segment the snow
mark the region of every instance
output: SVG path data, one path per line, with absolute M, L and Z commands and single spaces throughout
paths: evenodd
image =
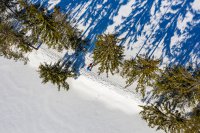
M 42 85 L 37 70 L 38 66 L 44 62 L 54 62 L 63 58 L 66 52 L 59 53 L 49 49 L 43 45 L 38 51 L 34 51 L 28 55 L 30 60 L 29 64 L 25 66 L 21 63 L 4 59 L 0 56 L 0 71 L 1 75 L 0 80 L 0 133 L 105 133 L 153 133 L 157 131 L 148 127 L 146 122 L 139 116 L 140 109 L 137 105 L 141 105 L 140 96 L 134 93 L 135 84 L 130 87 L 125 89 L 125 81 L 118 74 L 107 78 L 105 74 L 97 75 L 98 68 L 94 67 L 92 72 L 86 72 L 85 67 L 79 71 L 81 76 L 76 79 L 69 79 L 70 89 L 68 92 L 62 90 L 58 92 L 56 86 L 49 84 Z M 96 35 L 104 33 L 119 33 L 121 38 L 126 37 L 124 41 L 126 59 L 133 58 L 137 53 L 141 49 L 141 53 L 153 53 L 157 57 L 163 56 L 163 65 L 171 61 L 183 63 L 190 61 L 199 62 L 200 57 L 198 53 L 199 47 L 199 22 L 200 0 L 186 0 L 182 1 L 162 0 L 156 0 L 153 2 L 150 0 L 122 0 L 118 1 L 98 0 L 30 0 L 34 2 L 40 2 L 47 5 L 50 11 L 57 4 L 65 11 L 71 13 L 71 20 L 77 20 L 76 23 L 79 29 L 83 31 L 85 37 L 95 40 Z M 82 56 L 86 65 L 92 62 L 91 53 Z M 154 46 L 159 46 L 154 50 Z
M 198 11 L 200 11 L 200 5 L 199 7 L 200 0 L 194 0 L 193 4 L 192 5 L 193 9 L 194 9 Z
M 70 14 L 70 20 L 76 20 L 76 25 L 77 23 L 79 29 L 83 30 L 83 36 L 91 40 L 91 42 L 94 42 L 97 35 L 105 33 L 117 33 L 119 37 L 123 39 L 120 45 L 125 45 L 125 50 L 126 60 L 135 57 L 137 53 L 142 54 L 146 54 L 149 56 L 154 56 L 158 58 L 162 58 L 164 64 L 176 64 L 187 65 L 188 62 L 192 62 L 195 63 L 200 61 L 200 57 L 197 51 L 199 51 L 199 40 L 194 38 L 199 38 L 199 12 L 200 8 L 199 4 L 200 0 L 154 0 L 156 1 L 148 0 L 120 0 L 116 1 L 100 0 L 80 0 L 82 1 L 74 0 L 43 0 L 47 3 L 47 6 L 52 7 L 52 2 L 55 7 L 56 4 L 61 7 L 63 11 Z M 91 43 L 90 53 L 94 47 L 94 43 Z
M 104 132 L 109 133 L 144 133 L 148 132 L 151 133 L 155 132 L 154 130 L 149 128 L 145 122 L 140 117 L 138 113 L 141 109 L 137 106 L 140 103 L 117 93 L 112 89 L 116 86 L 108 86 L 91 79 L 85 76 L 81 76 L 76 80 L 73 79 L 69 80 L 70 86 L 70 90 L 67 92 L 63 90 L 59 92 L 56 87 L 50 84 L 43 85 L 36 70 L 29 66 L 25 66 L 21 63 L 0 58 L 0 71 L 1 75 L 0 90 L 0 133 L 67 133 L 100 133 Z
M 50 0 L 48 3 L 49 5 L 48 9 L 50 10 L 54 8 L 56 4 L 57 5 L 61 0 Z

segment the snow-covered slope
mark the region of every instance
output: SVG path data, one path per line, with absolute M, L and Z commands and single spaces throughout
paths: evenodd
M 88 78 L 84 76 L 80 76 L 77 80 L 71 80 L 69 81 L 71 88 L 68 92 L 64 91 L 58 92 L 56 87 L 50 84 L 42 85 L 37 72 L 32 68 L 28 66 L 24 66 L 23 64 L 0 58 L 0 100 L 0 133 L 148 133 L 155 132 L 154 130 L 149 128 L 145 122 L 140 117 L 138 113 L 140 109 L 138 106 L 139 102 L 132 100 L 134 99 L 127 98 L 113 91 L 114 86 L 107 86 L 94 80 Z
M 71 20 L 75 20 L 79 28 L 83 30 L 83 35 L 88 38 L 94 41 L 97 34 L 101 34 L 106 32 L 113 33 L 118 33 L 121 38 L 124 38 L 121 44 L 122 45 L 126 46 L 126 52 L 127 58 L 134 57 L 138 52 L 142 54 L 144 53 L 150 56 L 155 56 L 163 58 L 165 63 L 174 63 L 185 64 L 189 62 L 194 62 L 199 65 L 200 61 L 200 39 L 199 41 L 200 36 L 199 32 L 200 28 L 200 0 L 31 0 L 35 2 L 39 1 L 46 5 L 51 9 L 56 5 L 60 6 L 64 12 L 71 14 Z M 91 51 L 94 47 L 94 44 L 91 44 Z
M 84 70 L 85 64 L 92 63 L 91 54 L 79 53 L 75 58 L 73 53 L 59 53 L 49 50 L 43 45 L 40 49 L 28 55 L 30 58 L 29 66 L 24 66 L 20 63 L 16 63 L 11 61 L 0 58 L 0 71 L 1 75 L 0 90 L 0 133 L 81 133 L 140 133 L 155 132 L 155 130 L 149 128 L 145 122 L 140 118 L 138 105 L 142 104 L 133 93 L 134 86 L 129 89 L 124 90 L 124 80 L 119 75 L 111 76 L 107 79 L 105 75 L 97 76 L 97 70 L 96 66 L 90 74 Z M 198 65 L 200 61 L 200 33 L 200 5 L 199 7 L 200 0 L 31 0 L 34 2 L 40 2 L 52 9 L 55 5 L 59 5 L 66 13 L 70 12 L 72 21 L 74 21 L 83 32 L 84 36 L 91 39 L 90 53 L 94 47 L 94 43 L 96 35 L 104 33 L 118 33 L 121 38 L 124 38 L 121 44 L 125 46 L 125 50 L 126 58 L 132 58 L 138 53 L 146 53 L 151 56 L 163 57 L 165 63 L 176 63 L 185 64 L 188 62 L 196 62 Z M 70 80 L 70 88 L 69 92 L 58 92 L 56 88 L 50 84 L 42 85 L 40 80 L 36 71 L 39 64 L 43 62 L 52 62 L 61 58 L 72 60 L 74 67 L 80 71 L 81 76 L 77 79 Z
M 43 5 L 47 6 L 50 10 L 57 5 L 61 7 L 63 12 L 70 13 L 71 21 L 77 25 L 79 29 L 83 30 L 83 35 L 91 40 L 88 53 L 79 52 L 77 57 L 77 53 L 64 52 L 58 56 L 53 52 L 47 53 L 45 48 L 43 45 L 37 53 L 52 56 L 50 59 L 58 60 L 62 58 L 73 62 L 73 67 L 82 74 L 85 74 L 84 69 L 82 69 L 92 62 L 92 51 L 94 47 L 94 42 L 97 35 L 104 33 L 119 33 L 120 38 L 124 38 L 120 44 L 125 46 L 125 51 L 126 59 L 134 58 L 138 54 L 146 54 L 151 57 L 155 56 L 163 59 L 162 65 L 173 63 L 182 64 L 184 65 L 190 62 L 200 65 L 200 31 L 200 0 L 80 0 L 30 0 L 33 2 L 39 2 Z M 93 77 L 98 78 L 123 89 L 124 81 L 119 75 L 107 77 L 104 75 L 97 76 L 97 67 L 94 67 L 93 72 L 89 74 L 94 76 Z M 30 63 L 33 64 L 37 64 L 38 60 L 42 61 L 50 61 L 47 59 L 35 58 L 35 53 L 30 55 L 31 61 L 36 59 L 36 63 Z M 130 89 L 134 90 L 134 86 Z

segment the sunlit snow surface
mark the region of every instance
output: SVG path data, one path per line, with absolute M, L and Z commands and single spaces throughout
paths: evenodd
M 42 85 L 37 72 L 32 68 L 16 62 L 4 59 L 1 56 L 0 61 L 0 103 L 0 133 L 148 133 L 156 132 L 154 130 L 149 128 L 145 122 L 140 117 L 138 113 L 139 111 L 138 102 L 120 95 L 111 90 L 112 87 L 106 86 L 94 80 L 88 79 L 88 77 L 82 76 L 75 80 L 69 80 L 70 88 L 69 92 L 63 91 L 58 92 L 56 87 L 50 84 Z
M 86 72 L 85 69 L 92 60 L 91 55 L 80 52 L 76 57 L 73 53 L 56 53 L 55 51 L 49 50 L 43 44 L 40 49 L 29 54 L 30 62 L 26 67 L 22 64 L 0 58 L 0 129 L 0 133 L 148 133 L 156 131 L 148 127 L 146 122 L 142 120 L 139 115 L 140 108 L 137 106 L 141 104 L 137 97 L 130 97 L 123 91 L 117 91 L 124 88 L 124 80 L 119 75 L 111 76 L 107 79 L 105 74 L 98 76 L 97 71 L 97 67 L 93 68 L 92 72 Z M 125 52 L 126 58 L 133 58 L 138 52 L 142 54 L 146 53 L 150 56 L 163 57 L 164 63 L 174 63 L 185 64 L 189 62 L 193 62 L 199 65 L 200 55 L 200 0 L 48 0 L 32 0 L 32 2 L 39 2 L 51 10 L 55 5 L 59 5 L 65 13 L 70 13 L 71 21 L 74 21 L 83 32 L 84 36 L 94 42 L 97 35 L 104 33 L 118 33 L 120 38 L 124 38 L 121 44 L 125 46 Z M 37 72 L 36 71 L 39 64 L 43 62 L 49 62 L 56 61 L 63 57 L 68 59 L 73 62 L 74 67 L 80 71 L 81 75 L 78 79 L 69 81 L 70 85 L 69 92 L 62 91 L 58 92 L 56 87 L 50 84 L 42 85 Z M 95 43 L 91 43 L 89 49 L 91 53 Z M 134 86 L 130 89 L 134 90 Z
M 40 1 L 44 5 L 52 9 L 55 5 L 60 6 L 63 11 L 70 14 L 71 20 L 75 20 L 81 30 L 82 28 L 84 36 L 94 41 L 96 36 L 103 33 L 116 33 L 122 38 L 124 38 L 120 45 L 126 46 L 126 54 L 127 58 L 134 57 L 138 52 L 141 54 L 146 54 L 151 57 L 154 56 L 158 57 L 162 57 L 165 63 L 180 64 L 186 65 L 189 62 L 193 62 L 199 65 L 200 61 L 200 17 L 200 0 L 31 0 L 34 2 Z M 90 49 L 91 51 L 94 47 L 94 44 L 91 44 Z

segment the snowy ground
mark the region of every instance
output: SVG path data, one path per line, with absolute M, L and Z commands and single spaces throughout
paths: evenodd
M 56 53 L 45 48 L 43 45 L 37 52 L 35 51 L 29 55 L 30 62 L 26 67 L 21 63 L 17 63 L 6 59 L 0 58 L 0 128 L 0 133 L 152 133 L 156 131 L 148 127 L 146 122 L 142 120 L 138 114 L 141 109 L 137 106 L 142 104 L 138 95 L 133 94 L 134 87 L 124 90 L 124 81 L 119 75 L 111 76 L 107 79 L 105 75 L 98 76 L 96 67 L 91 73 L 87 73 L 84 68 L 80 70 L 81 76 L 76 80 L 72 79 L 69 81 L 71 89 L 67 92 L 64 91 L 58 92 L 56 87 L 50 84 L 42 85 L 38 73 L 36 72 L 38 65 L 42 62 L 51 62 L 63 58 L 66 53 Z M 126 58 L 134 57 L 141 48 L 141 52 L 150 54 L 164 58 L 164 64 L 168 61 L 177 62 L 183 64 L 189 61 L 199 63 L 200 56 L 199 51 L 200 47 L 199 40 L 200 8 L 199 4 L 200 0 L 137 0 L 117 0 L 115 1 L 109 0 L 33 0 L 31 1 L 39 1 L 47 4 L 51 9 L 57 4 L 67 12 L 71 12 L 72 19 L 76 19 L 78 26 L 84 33 L 85 37 L 95 40 L 95 36 L 104 32 L 117 33 L 122 37 L 126 38 L 123 44 L 126 47 L 125 52 Z M 92 62 L 90 53 L 78 56 L 81 58 L 73 59 L 76 65 L 83 65 L 82 63 L 88 64 Z M 91 43 L 91 48 L 94 46 Z
M 122 40 L 120 44 L 125 46 L 125 54 L 128 59 L 134 57 L 137 53 L 141 54 L 145 54 L 150 57 L 154 56 L 160 58 L 158 57 L 162 57 L 163 63 L 180 64 L 185 65 L 189 62 L 193 62 L 200 66 L 200 46 L 199 39 L 200 35 L 199 31 L 200 23 L 200 0 L 30 0 L 33 1 L 39 1 L 44 5 L 48 6 L 50 10 L 56 5 L 60 6 L 63 12 L 70 13 L 70 20 L 75 20 L 76 24 L 77 24 L 79 29 L 83 30 L 83 35 L 92 41 L 95 40 L 96 36 L 100 34 L 107 33 L 117 33 Z M 94 49 L 94 44 L 90 44 L 90 50 Z
M 138 113 L 140 110 L 138 106 L 139 102 L 121 95 L 112 90 L 115 86 L 107 86 L 94 80 L 92 80 L 84 76 L 80 76 L 77 80 L 69 80 L 71 88 L 68 92 L 62 91 L 58 92 L 56 87 L 50 84 L 42 85 L 38 74 L 35 69 L 29 66 L 25 66 L 21 63 L 15 62 L 1 58 L 0 59 L 0 101 L 0 133 L 148 133 L 155 132 L 154 130 L 149 128 L 145 122 L 140 117 Z

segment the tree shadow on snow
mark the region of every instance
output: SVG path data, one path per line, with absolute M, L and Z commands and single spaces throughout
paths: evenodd
M 127 4 L 128 0 L 118 1 L 120 0 L 108 0 L 104 2 L 104 0 L 61 0 L 61 2 L 56 6 L 60 6 L 63 11 L 70 14 L 69 15 L 71 21 L 76 23 L 76 25 L 81 24 L 86 27 L 82 34 L 86 39 L 90 40 L 90 42 L 89 46 L 86 46 L 87 52 L 92 52 L 95 46 L 94 41 L 95 43 L 96 37 L 96 36 L 104 33 L 109 25 L 113 24 L 113 18 L 118 15 L 118 12 L 121 6 Z M 64 58 L 65 62 L 70 62 L 72 67 L 74 68 L 77 73 L 79 73 L 80 69 L 85 66 L 85 57 L 86 53 L 82 51 L 78 51 L 71 55 L 66 54 Z
M 130 40 L 126 43 L 128 43 L 128 49 L 132 48 L 132 44 L 138 41 L 138 37 L 140 37 L 144 31 L 144 27 L 150 23 L 151 13 L 152 6 L 155 4 L 155 1 L 151 0 L 136 0 L 132 5 L 132 10 L 128 17 L 124 17 L 122 18 L 123 22 L 119 25 L 115 27 L 116 32 L 121 35 L 124 34 L 125 34 L 124 38 L 121 43 L 122 46 L 127 40 Z M 161 4 L 161 0 L 159 0 L 157 4 L 156 5 L 156 9 L 158 9 L 154 11 L 156 11 L 160 9 L 158 8 Z
M 72 70 L 78 75 L 76 76 L 80 75 L 80 69 L 84 67 L 85 65 L 85 53 L 83 52 L 78 51 L 80 52 L 75 52 L 72 54 L 70 54 L 66 53 L 62 60 L 63 60 L 63 64 L 67 65 L 68 67 L 72 68 Z
M 89 48 L 88 49 L 89 53 L 90 52 L 94 49 L 94 41 L 96 40 L 96 36 L 104 33 L 109 25 L 111 25 L 115 22 L 113 22 L 113 18 L 118 15 L 118 12 L 120 8 L 122 5 L 126 5 L 128 2 L 128 0 L 121 0 L 123 1 L 115 0 L 106 0 L 108 1 L 100 0 L 63 0 L 57 5 L 61 7 L 65 12 L 70 13 L 71 20 L 75 20 L 77 24 L 81 24 L 86 27 L 86 28 L 83 33 L 83 37 L 84 35 L 86 38 L 91 40 L 91 43 Z
M 198 65 L 199 63 L 200 56 L 199 52 L 200 48 L 199 39 L 200 33 L 198 32 L 200 28 L 199 19 L 200 21 L 199 12 L 193 10 L 191 5 L 195 0 L 187 0 L 177 1 L 175 4 L 173 0 L 168 0 L 164 1 L 160 0 L 135 0 L 132 5 L 132 10 L 127 17 L 122 17 L 122 23 L 114 28 L 118 35 L 125 35 L 124 39 L 122 40 L 121 45 L 128 41 L 128 48 L 134 48 L 134 44 L 138 41 L 139 37 L 144 36 L 146 39 L 143 44 L 144 48 L 143 47 L 140 49 L 144 49 L 146 54 L 150 57 L 154 55 L 156 50 L 158 49 L 161 44 L 162 47 L 162 53 L 161 57 L 163 58 L 167 57 L 171 62 L 171 64 L 180 64 L 184 65 L 189 62 L 196 61 Z M 120 7 L 127 4 L 130 0 L 106 0 L 108 1 L 100 0 L 61 0 L 57 6 L 60 6 L 63 11 L 70 14 L 70 20 L 74 22 L 78 25 L 82 25 L 87 28 L 83 31 L 83 36 L 91 41 L 88 47 L 87 45 L 88 52 L 92 52 L 95 46 L 94 43 L 96 40 L 96 36 L 105 32 L 108 26 L 113 25 L 113 18 L 118 15 Z M 157 25 L 155 24 L 151 24 L 152 17 L 161 12 L 161 5 L 167 1 L 174 4 L 170 5 L 170 9 L 163 14 Z M 85 64 L 85 52 L 81 53 L 78 56 L 70 55 L 72 60 L 74 60 L 74 67 L 78 67 L 76 68 L 79 69 Z M 182 20 L 187 17 L 188 12 L 194 15 L 193 21 L 187 23 L 186 29 L 182 30 L 178 28 L 178 23 Z M 171 40 L 175 35 L 179 37 L 185 37 L 174 45 Z M 47 6 L 49 0 L 32 0 L 35 1 L 39 1 Z M 150 34 L 146 32 L 145 26 L 150 26 Z
M 187 27 L 184 32 L 185 39 L 177 44 L 181 47 L 180 48 L 175 45 L 172 48 L 173 54 L 172 59 L 173 59 L 172 63 L 185 64 L 189 62 L 194 62 L 195 60 L 195 65 L 198 67 L 200 67 L 200 31 L 200 22 L 199 24 L 200 17 L 200 13 L 198 14 L 196 14 L 193 20 L 193 22 L 195 22 L 197 19 L 197 23 L 188 23 L 187 26 Z
M 199 18 L 199 12 L 192 10 L 192 4 L 195 0 L 185 0 L 176 2 L 173 0 L 168 0 L 169 4 L 164 13 L 163 12 L 160 21 L 159 19 L 156 25 L 151 23 L 153 16 L 160 12 L 160 8 L 162 4 L 162 0 L 136 0 L 132 5 L 132 11 L 127 17 L 123 17 L 123 22 L 119 25 L 115 27 L 115 29 L 119 35 L 124 35 L 124 39 L 121 43 L 123 46 L 125 42 L 129 44 L 128 45 L 127 49 L 134 49 L 134 42 L 135 44 L 142 35 L 146 38 L 143 43 L 142 46 L 138 52 L 138 54 L 143 50 L 147 56 L 152 57 L 157 49 L 161 44 L 162 48 L 162 53 L 161 57 L 162 59 L 166 57 L 170 60 L 170 65 L 175 64 L 185 65 L 189 62 L 196 62 L 198 66 L 200 57 L 198 50 L 200 49 L 199 38 L 199 29 L 200 31 L 199 23 L 200 19 Z M 177 27 L 181 20 L 183 20 L 188 17 L 187 14 L 190 13 L 195 16 L 192 21 L 187 23 L 187 28 L 182 31 L 182 30 Z M 175 42 L 178 44 L 173 44 L 172 40 L 176 36 L 185 38 L 178 42 Z M 147 34 L 146 32 L 145 26 L 150 26 L 150 33 Z M 152 12 L 153 10 L 154 7 L 154 12 Z
M 197 12 L 193 12 L 193 15 L 197 16 L 195 21 L 195 17 L 192 22 L 187 23 L 187 28 L 183 31 L 177 27 L 180 22 L 180 19 L 184 20 L 184 19 L 189 11 L 193 11 L 192 10 L 191 4 L 195 1 L 191 0 L 184 0 L 186 1 L 181 1 L 171 6 L 171 10 L 167 13 L 164 16 L 160 21 L 159 26 L 159 27 L 153 34 L 149 42 L 147 42 L 148 46 L 144 48 L 146 52 L 149 57 L 153 56 L 159 45 L 163 45 L 162 52 L 162 60 L 165 56 L 166 57 L 172 62 L 169 63 L 174 64 L 186 65 L 189 62 L 196 60 L 196 62 L 199 58 L 198 50 L 200 49 L 199 40 L 199 35 L 198 29 L 200 30 L 199 24 L 193 24 L 194 22 L 199 20 L 199 18 Z M 180 37 L 184 35 L 184 39 L 179 42 L 175 42 L 178 44 L 172 44 L 171 40 L 175 35 L 179 37 Z M 193 59 L 191 55 L 195 55 L 196 57 L 194 58 Z

